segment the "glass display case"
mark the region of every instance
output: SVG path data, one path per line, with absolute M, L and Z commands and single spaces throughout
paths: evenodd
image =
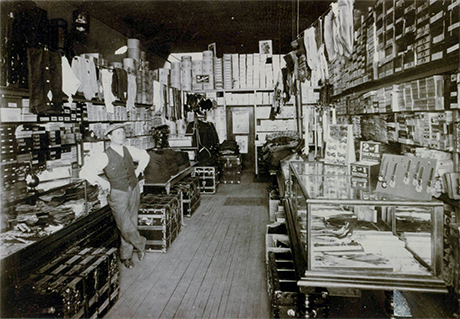
M 323 295 L 348 295 L 355 290 L 386 290 L 391 300 L 392 290 L 448 293 L 441 276 L 443 249 L 443 203 L 439 201 L 416 201 L 404 199 L 402 193 L 400 198 L 390 198 L 388 194 L 364 191 L 352 185 L 352 176 L 346 174 L 346 168 L 314 162 L 289 162 L 289 176 L 285 166 L 283 173 L 286 180 L 286 191 L 287 221 L 290 231 L 291 243 L 298 246 L 296 262 L 299 263 L 300 279 L 298 284 L 306 296 L 307 315 L 312 305 L 309 295 L 313 294 L 321 287 Z

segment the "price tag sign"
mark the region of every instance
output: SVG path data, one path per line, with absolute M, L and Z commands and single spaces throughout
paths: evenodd
M 360 144 L 360 161 L 373 162 L 379 163 L 381 160 L 382 155 L 381 144 L 378 142 L 366 141 L 362 141 Z

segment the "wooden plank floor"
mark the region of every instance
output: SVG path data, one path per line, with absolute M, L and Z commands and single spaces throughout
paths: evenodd
M 135 266 L 132 270 L 121 267 L 121 289 L 120 298 L 104 318 L 270 318 L 270 310 L 267 290 L 265 256 L 265 237 L 266 225 L 269 221 L 267 200 L 263 206 L 225 206 L 226 199 L 237 197 L 260 198 L 266 199 L 268 183 L 253 183 L 253 174 L 243 174 L 242 184 L 220 184 L 217 193 L 212 195 L 202 195 L 201 205 L 191 218 L 184 218 L 185 226 L 166 254 L 158 253 L 149 253 L 141 263 L 134 257 Z M 385 298 L 383 292 L 364 292 L 361 299 L 333 297 L 331 312 L 331 318 L 388 318 L 383 308 Z M 412 318 L 451 318 L 445 295 L 405 293 L 405 297 L 411 309 Z
M 269 221 L 268 212 L 268 198 L 263 206 L 224 206 L 225 201 L 230 197 L 250 197 L 267 198 L 267 183 L 252 183 L 253 174 L 243 174 L 242 184 L 220 184 L 217 193 L 212 195 L 202 195 L 201 205 L 191 218 L 184 218 L 185 226 L 166 254 L 156 253 L 149 253 L 141 263 L 134 257 L 135 266 L 132 270 L 121 267 L 120 298 L 104 318 L 270 318 L 266 279 L 265 251 L 264 253 L 266 225 Z

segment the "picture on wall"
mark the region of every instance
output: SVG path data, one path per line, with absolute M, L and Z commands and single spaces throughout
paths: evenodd
M 272 40 L 262 40 L 264 41 L 259 41 L 259 53 L 261 54 L 265 54 L 271 56 L 273 53 Z
M 237 135 L 236 137 L 235 135 L 235 140 L 237 143 L 239 147 L 239 150 L 241 154 L 247 154 L 248 152 L 248 136 L 246 135 Z
M 233 133 L 236 134 L 249 134 L 249 111 L 247 110 L 233 110 L 232 117 L 233 115 Z

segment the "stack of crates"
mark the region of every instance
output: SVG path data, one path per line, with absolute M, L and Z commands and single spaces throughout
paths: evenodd
M 201 193 L 208 194 L 212 194 L 216 193 L 218 184 L 217 173 L 216 167 L 210 166 L 199 166 L 194 168 L 192 172 L 192 176 L 198 177 L 199 183 L 198 187 Z
M 138 217 L 138 229 L 141 235 L 147 239 L 146 248 L 146 252 L 160 252 L 165 253 L 180 232 L 182 223 L 182 208 L 180 202 L 180 194 L 147 194 L 141 201 Z
M 266 238 L 266 253 L 267 275 L 267 282 L 272 318 L 298 318 L 303 317 L 303 310 L 301 306 L 304 302 L 297 286 L 297 277 L 295 271 L 292 253 L 290 246 L 289 237 L 287 233 L 287 228 L 285 223 L 275 223 L 267 225 Z
M 172 189 L 172 193 L 182 193 L 182 201 L 183 215 L 190 218 L 199 206 L 201 202 L 201 199 L 199 187 L 199 177 L 188 176 L 177 183 Z
M 16 287 L 13 296 L 12 305 L 14 305 L 15 317 L 54 318 L 99 318 L 106 314 L 119 298 L 119 279 L 118 248 L 87 248 L 83 249 L 76 247 L 67 251 L 31 274 Z
M 221 158 L 221 182 L 226 184 L 227 183 L 241 183 L 241 174 L 242 166 L 241 155 L 222 155 Z

